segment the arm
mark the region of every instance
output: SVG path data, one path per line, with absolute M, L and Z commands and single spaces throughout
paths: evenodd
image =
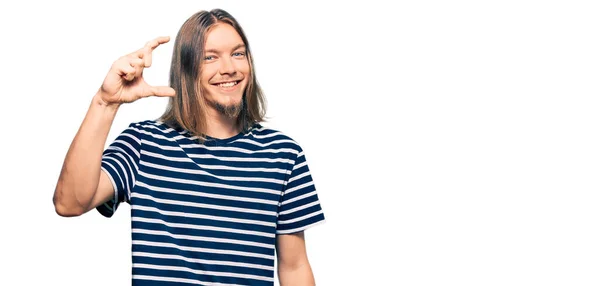
M 101 171 L 101 164 L 103 149 L 111 126 L 119 106 L 124 103 L 129 103 L 143 97 L 152 96 L 174 96 L 176 91 L 169 87 L 156 87 L 148 85 L 142 77 L 143 69 L 151 66 L 151 53 L 158 46 L 169 41 L 169 37 L 160 37 L 147 43 L 145 47 L 121 58 L 114 62 L 101 87 L 93 99 L 85 118 L 68 151 L 55 189 L 53 200 L 56 212 L 62 216 L 78 216 L 109 200 L 114 194 L 114 189 L 107 175 Z
M 315 282 L 312 270 L 309 263 L 306 250 L 304 236 L 304 232 L 300 232 L 292 234 L 277 235 L 277 244 L 278 272 L 279 282 L 281 286 L 311 286 L 315 285 Z
M 107 175 L 100 170 L 102 152 L 111 126 L 119 106 L 106 105 L 102 100 L 99 92 L 94 97 L 85 118 L 68 151 L 56 186 L 53 201 L 56 212 L 62 216 L 77 216 L 86 212 L 111 198 L 114 191 Z

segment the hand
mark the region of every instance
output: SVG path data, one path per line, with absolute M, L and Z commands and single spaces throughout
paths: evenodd
M 122 57 L 113 63 L 100 89 L 99 95 L 101 101 L 108 105 L 119 105 L 123 103 L 129 103 L 141 98 L 151 96 L 175 96 L 175 90 L 167 86 L 151 86 L 145 82 L 142 75 L 143 69 L 151 66 L 152 60 L 152 52 L 156 47 L 169 41 L 169 37 L 159 37 L 150 41 L 142 48 L 132 53 Z

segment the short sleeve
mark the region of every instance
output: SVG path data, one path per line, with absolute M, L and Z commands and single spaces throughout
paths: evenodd
M 285 187 L 280 204 L 279 209 L 276 234 L 288 234 L 302 231 L 325 221 L 324 215 L 310 171 L 302 150 L 297 157 L 295 163 Z
M 101 165 L 101 170 L 107 174 L 113 186 L 114 192 L 114 197 L 110 200 L 101 205 L 96 208 L 104 217 L 111 217 L 115 212 L 120 203 L 125 202 L 129 203 L 131 192 L 135 184 L 140 155 L 141 139 L 138 124 L 132 123 L 115 139 L 103 153 Z

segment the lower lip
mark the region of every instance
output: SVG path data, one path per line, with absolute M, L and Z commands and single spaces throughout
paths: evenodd
M 223 87 L 219 85 L 216 85 L 216 86 L 220 91 L 225 92 L 231 92 L 237 89 L 240 84 L 241 83 L 239 83 L 235 85 L 230 87 Z

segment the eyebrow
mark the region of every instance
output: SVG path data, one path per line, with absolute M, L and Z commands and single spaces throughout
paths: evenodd
M 245 48 L 245 46 L 242 42 L 241 44 L 237 44 L 232 50 L 233 51 L 237 50 L 241 48 Z M 207 53 L 214 53 L 218 54 L 219 52 L 218 50 L 214 49 L 208 49 L 204 51 Z

